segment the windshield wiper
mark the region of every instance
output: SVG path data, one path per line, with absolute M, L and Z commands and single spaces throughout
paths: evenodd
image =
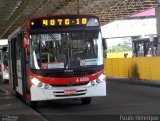
M 51 38 L 51 40 L 52 38 L 55 42 L 56 40 L 57 39 L 50 34 L 48 34 Z

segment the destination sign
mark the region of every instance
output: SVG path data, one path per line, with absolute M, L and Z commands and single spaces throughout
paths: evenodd
M 63 19 L 43 19 L 42 21 L 42 25 L 45 26 L 63 26 L 78 25 L 86 25 L 87 23 L 87 18 L 82 18 L 70 19 L 67 18 Z
M 77 26 L 81 27 L 79 26 L 99 26 L 99 22 L 98 18 L 91 16 L 61 16 L 63 17 L 59 16 L 55 16 L 51 17 L 45 17 L 41 18 L 33 19 L 30 21 L 30 25 L 31 29 L 45 28 L 60 27 L 64 27 Z
M 31 26 L 34 26 L 32 27 L 36 26 L 36 22 L 37 23 L 41 24 L 42 27 L 51 27 L 60 26 L 64 26 L 79 25 L 86 25 L 88 21 L 88 19 L 86 18 L 73 18 L 75 19 L 71 18 L 73 19 L 68 18 L 54 19 L 48 19 L 44 18 L 46 19 L 36 20 L 38 21 L 34 20 L 36 21 L 31 21 Z
M 83 27 L 96 26 L 100 26 L 98 18 L 94 16 L 81 16 L 77 15 L 75 16 L 69 15 L 71 16 L 53 16 L 47 17 L 37 18 L 31 19 L 30 23 L 30 27 L 31 29 L 35 29 L 38 30 L 36 29 L 49 28 L 54 28 L 69 27 Z

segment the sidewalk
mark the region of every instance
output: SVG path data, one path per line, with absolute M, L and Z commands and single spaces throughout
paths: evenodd
M 151 80 L 147 80 L 133 79 L 124 78 L 116 77 L 111 77 L 107 78 L 107 81 L 111 81 L 121 83 L 133 84 L 138 85 L 148 86 L 155 87 L 160 87 L 160 81 Z
M 31 108 L 24 104 L 21 100 L 17 98 L 13 95 L 12 94 L 11 92 L 8 84 L 4 84 L 0 83 L 0 121 L 46 121 L 46 119 L 44 118 L 39 114 Z

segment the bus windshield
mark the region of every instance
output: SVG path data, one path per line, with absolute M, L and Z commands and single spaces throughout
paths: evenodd
M 31 35 L 31 45 L 30 50 L 31 68 L 36 69 L 66 69 L 83 68 L 91 66 L 98 66 L 103 64 L 102 47 L 101 37 L 101 33 L 97 31 L 75 31 L 73 32 L 63 32 L 59 33 L 41 34 L 35 34 Z

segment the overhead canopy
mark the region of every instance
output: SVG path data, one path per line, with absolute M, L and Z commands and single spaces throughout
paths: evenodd
M 127 17 L 143 11 L 147 10 L 156 6 L 157 4 L 157 0 L 0 0 L 0 39 L 7 38 L 10 33 L 11 33 L 18 27 L 29 17 L 45 16 L 53 14 L 72 14 L 76 13 L 89 14 L 94 14 L 98 16 L 99 16 L 101 22 L 101 26 L 115 20 L 123 19 Z

